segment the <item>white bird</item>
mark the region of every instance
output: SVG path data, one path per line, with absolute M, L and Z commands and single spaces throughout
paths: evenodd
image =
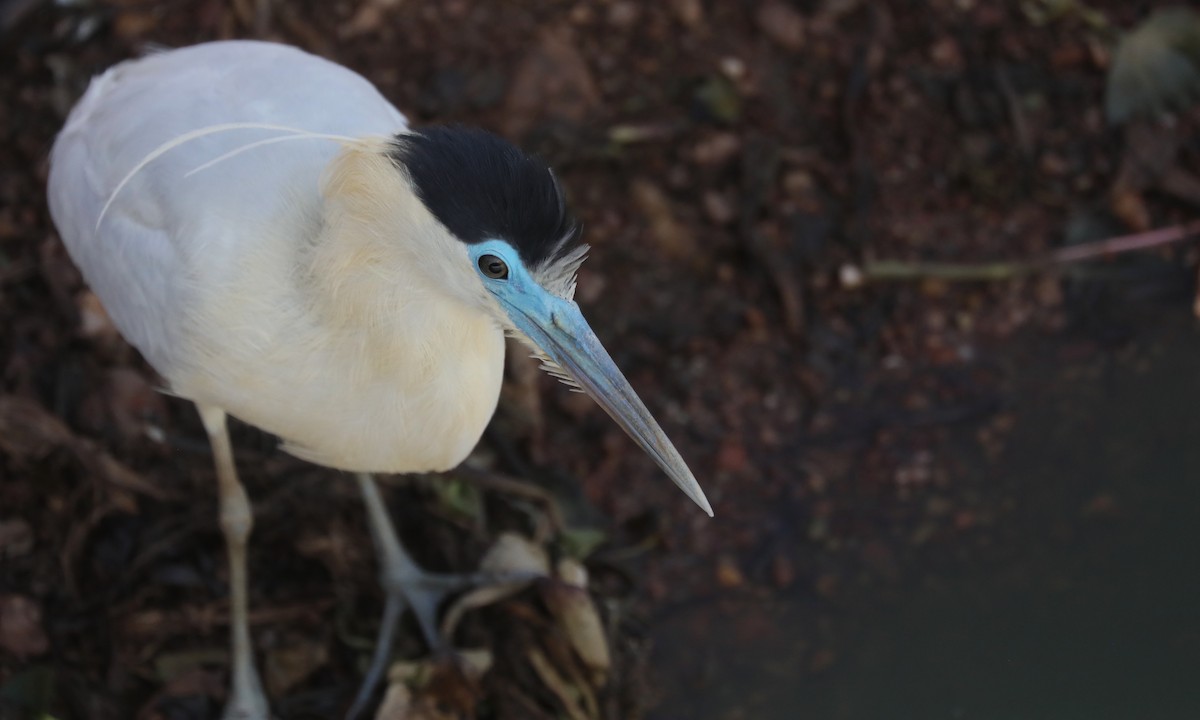
M 603 348 L 574 303 L 575 274 L 586 254 L 552 171 L 492 134 L 456 127 L 409 128 L 405 118 L 368 81 L 346 68 L 284 45 L 236 41 L 197 45 L 121 63 L 92 81 L 53 146 L 48 192 L 51 212 L 67 249 L 123 334 L 160 374 L 171 392 L 196 403 L 213 449 L 219 487 L 220 517 L 229 553 L 233 658 L 230 696 L 224 717 L 262 720 L 269 712 L 253 662 L 247 620 L 246 542 L 254 520 L 237 474 L 225 420 L 227 413 L 279 436 L 288 452 L 321 465 L 358 473 L 392 608 L 407 600 L 432 644 L 437 599 L 456 579 L 427 574 L 410 559 L 397 539 L 369 473 L 444 471 L 458 465 L 475 446 L 495 410 L 501 384 L 506 333 L 526 342 L 548 371 L 594 397 L 690 498 L 711 515 L 711 507 L 682 459 Z

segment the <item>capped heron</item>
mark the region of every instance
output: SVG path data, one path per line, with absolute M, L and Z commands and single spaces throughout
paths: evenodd
M 498 403 L 507 334 L 526 343 L 549 372 L 594 398 L 690 498 L 711 515 L 711 507 L 684 461 L 603 348 L 573 300 L 575 277 L 586 251 L 553 172 L 506 141 L 480 130 L 438 126 L 415 129 L 364 77 L 290 46 L 229 40 L 158 53 L 119 64 L 93 80 L 71 113 L 52 150 L 48 193 L 51 213 L 69 253 L 125 338 L 141 352 L 174 394 L 195 402 L 212 447 L 230 570 L 232 657 L 231 690 L 224 717 L 266 720 L 268 706 L 253 663 L 247 618 L 246 544 L 254 519 L 237 473 L 225 421 L 229 414 L 280 437 L 286 451 L 319 465 L 357 473 L 391 608 L 411 607 L 431 645 L 437 643 L 435 616 L 438 599 L 457 579 L 427 573 L 414 563 L 397 539 L 370 474 L 442 471 L 458 465 L 477 444 Z

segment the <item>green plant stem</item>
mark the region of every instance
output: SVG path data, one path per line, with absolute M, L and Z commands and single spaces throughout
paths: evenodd
M 1019 262 L 1001 262 L 970 264 L 910 262 L 892 260 L 868 261 L 862 267 L 863 278 L 868 281 L 898 281 L 928 279 L 939 279 L 949 281 L 998 281 L 1040 272 L 1051 272 L 1073 263 L 1158 247 L 1183 241 L 1200 233 L 1200 219 L 1188 223 L 1061 248 L 1038 260 Z

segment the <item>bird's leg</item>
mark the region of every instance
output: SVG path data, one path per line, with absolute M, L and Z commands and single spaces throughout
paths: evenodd
M 416 564 L 399 540 L 375 481 L 370 474 L 359 473 L 357 479 L 366 507 L 371 534 L 379 558 L 380 578 L 386 597 L 385 611 L 371 665 L 347 718 L 355 718 L 369 700 L 387 664 L 399 619 L 406 607 L 412 610 L 430 648 L 435 654 L 447 651 L 447 641 L 437 632 L 437 607 L 446 595 L 486 581 L 490 576 L 483 574 L 434 574 L 426 571 Z
M 197 405 L 213 451 L 219 490 L 220 523 L 227 545 L 230 580 L 230 621 L 232 644 L 231 690 L 222 720 L 268 720 L 268 706 L 254 663 L 248 624 L 248 585 L 246 563 L 246 545 L 253 526 L 252 508 L 237 474 L 224 411 L 211 406 Z

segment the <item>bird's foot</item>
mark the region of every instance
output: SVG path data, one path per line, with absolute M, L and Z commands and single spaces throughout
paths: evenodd
M 271 720 L 265 701 L 261 703 L 253 702 L 246 704 L 237 704 L 231 703 L 226 705 L 225 709 L 221 716 L 222 720 Z
M 388 606 L 395 606 L 400 614 L 406 609 L 411 610 L 417 620 L 430 651 L 435 654 L 445 653 L 450 646 L 449 640 L 439 632 L 437 624 L 438 608 L 448 596 L 479 585 L 503 582 L 503 578 L 497 578 L 485 573 L 444 574 L 430 573 L 420 568 L 406 554 L 404 566 L 383 572 L 382 583 Z M 386 640 L 383 634 L 386 627 L 381 626 L 380 641 Z M 387 609 L 385 605 L 385 621 L 387 618 Z
M 447 638 L 461 613 L 468 607 L 476 607 L 512 594 L 536 578 L 548 575 L 548 561 L 511 538 L 498 542 L 483 559 L 483 572 L 463 574 L 439 574 L 427 572 L 415 562 L 399 540 L 377 486 L 370 475 L 361 473 L 356 477 L 365 502 L 373 540 L 379 556 L 381 582 L 387 599 L 371 664 L 347 717 L 353 720 L 360 714 L 373 694 L 386 669 L 400 618 L 406 609 L 412 610 L 432 653 L 439 655 L 449 654 L 451 646 Z M 447 596 L 474 587 L 479 588 L 465 594 L 447 615 L 444 632 L 439 630 L 437 622 L 438 607 Z
M 439 630 L 437 622 L 438 608 L 449 595 L 475 588 L 495 589 L 495 597 L 510 594 L 538 576 L 530 573 L 480 573 L 446 574 L 430 573 L 417 566 L 406 551 L 398 555 L 399 562 L 392 563 L 393 567 L 385 567 L 381 578 L 386 600 L 375 649 L 370 665 L 354 701 L 346 716 L 348 720 L 356 719 L 365 708 L 383 677 L 389 661 L 400 619 L 406 608 L 413 612 L 431 653 L 437 656 L 451 655 L 453 651 L 449 638 Z
M 270 720 L 269 705 L 253 664 L 235 663 L 235 668 L 231 681 L 230 695 L 222 715 L 222 720 Z

